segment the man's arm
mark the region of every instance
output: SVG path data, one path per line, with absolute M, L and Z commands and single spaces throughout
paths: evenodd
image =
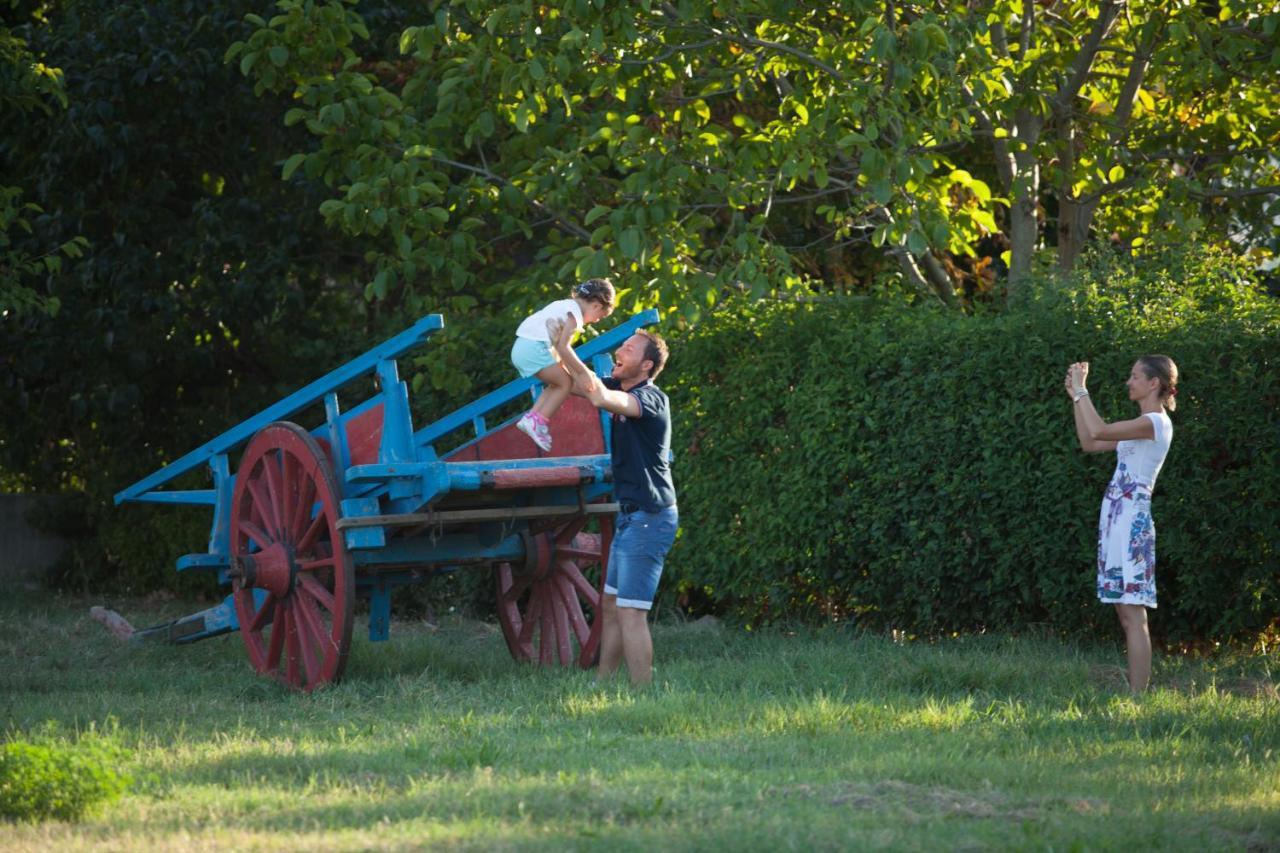
M 622 391 L 605 388 L 595 375 L 578 357 L 570 344 L 574 332 L 566 322 L 566 327 L 555 343 L 555 348 L 561 359 L 561 363 L 574 380 L 573 393 L 586 397 L 595 406 L 610 412 L 632 418 L 639 418 L 642 414 L 640 403 L 632 394 Z

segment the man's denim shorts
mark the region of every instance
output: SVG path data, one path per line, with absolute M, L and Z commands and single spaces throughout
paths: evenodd
M 548 342 L 534 340 L 517 336 L 511 351 L 511 361 L 521 377 L 525 378 L 535 375 L 544 368 L 557 364 L 556 359 L 551 350 Z
M 616 518 L 616 526 L 609 557 L 605 594 L 617 595 L 617 606 L 645 610 L 651 609 L 663 568 L 665 556 L 673 543 L 678 525 L 678 513 L 676 505 L 654 512 L 648 512 L 624 503 Z

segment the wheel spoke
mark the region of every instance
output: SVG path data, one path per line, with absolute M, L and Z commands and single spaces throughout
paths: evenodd
M 295 595 L 292 602 L 292 609 L 295 622 L 298 628 L 297 632 L 299 648 L 305 673 L 307 686 L 314 686 L 318 679 L 320 666 L 317 661 L 317 655 L 324 656 L 323 640 L 317 626 L 312 623 L 303 599 Z
M 545 600 L 541 609 L 539 648 L 539 654 L 540 664 L 546 666 L 551 664 L 553 655 L 554 639 L 554 604 L 550 599 L 546 585 L 539 585 L 538 592 L 540 599 Z
M 251 631 L 260 631 L 271 621 L 266 617 L 270 616 L 274 617 L 274 613 L 276 600 L 274 593 L 268 593 L 261 606 L 248 628 Z
M 281 468 L 283 452 L 277 450 L 267 453 L 263 458 L 263 469 L 267 495 L 275 517 L 275 526 L 279 535 L 283 536 L 287 509 L 286 497 L 283 489 Z
M 324 567 L 331 567 L 336 565 L 336 558 L 331 556 L 312 560 L 298 562 L 299 571 L 313 571 L 316 569 Z
M 584 645 L 587 641 L 590 631 L 575 588 L 568 578 L 561 574 L 556 580 L 561 599 L 575 635 L 580 646 Z
M 298 589 L 303 591 L 332 614 L 336 611 L 335 599 L 332 593 L 324 587 L 322 583 L 313 576 L 308 574 L 299 574 L 297 578 L 299 585 Z
M 287 631 L 286 620 L 283 603 L 276 601 L 274 608 L 274 615 L 272 623 L 270 642 L 267 652 L 265 670 L 270 671 L 278 668 L 284 641 Z
M 521 646 L 528 646 L 532 643 L 533 630 L 542 610 L 542 602 L 535 589 L 530 598 L 527 611 L 519 634 L 519 642 Z
M 559 530 L 555 537 L 555 542 L 557 546 L 568 545 L 575 538 L 585 525 L 588 516 L 583 515 L 576 517 Z
M 306 531 L 296 545 L 296 551 L 300 553 L 304 553 L 311 548 L 320 532 L 327 527 L 327 514 L 322 510 L 311 521 Z
M 299 490 L 298 499 L 292 514 L 289 529 L 290 538 L 295 541 L 307 532 L 307 525 L 314 502 L 316 489 L 314 480 L 307 476 L 302 476 Z
M 565 560 L 562 564 L 564 575 L 577 591 L 579 595 L 583 598 L 593 607 L 597 607 L 599 602 L 599 592 L 596 587 L 591 584 L 583 574 L 580 569 L 574 562 Z
M 241 528 L 258 546 L 259 550 L 263 550 L 275 540 L 263 530 L 251 522 L 243 519 L 240 523 Z
M 298 686 L 300 682 L 299 664 L 301 655 L 297 623 L 291 608 L 283 604 L 286 629 L 286 680 L 291 685 Z
M 252 507 L 265 528 L 275 531 L 278 537 L 279 523 L 275 514 L 277 509 L 270 504 L 260 480 L 250 479 L 246 485 L 253 498 Z M 264 467 L 266 463 L 264 459 Z
M 551 602 L 555 625 L 556 648 L 561 665 L 568 666 L 572 658 L 572 648 L 570 634 L 570 625 L 569 610 L 560 592 L 560 581 L 558 577 L 554 582 L 548 585 L 548 597 Z
M 532 580 L 532 574 L 525 575 L 517 578 L 512 570 L 512 586 L 502 594 L 503 601 L 510 603 L 515 603 L 528 588 Z
M 596 562 L 600 559 L 600 554 L 599 550 L 593 550 L 585 548 L 580 548 L 569 545 L 557 547 L 556 552 L 557 556 L 587 561 L 588 562 Z

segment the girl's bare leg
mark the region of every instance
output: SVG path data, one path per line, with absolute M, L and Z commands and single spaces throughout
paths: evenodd
M 558 363 L 542 369 L 537 374 L 538 379 L 543 383 L 544 387 L 536 402 L 532 408 L 549 421 L 569 395 L 572 387 L 572 380 L 568 373 L 562 365 Z

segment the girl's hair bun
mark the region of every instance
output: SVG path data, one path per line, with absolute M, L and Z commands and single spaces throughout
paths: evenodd
M 581 298 L 596 301 L 608 308 L 614 305 L 615 291 L 611 282 L 606 279 L 598 278 L 593 278 L 580 283 L 574 290 L 574 295 Z

